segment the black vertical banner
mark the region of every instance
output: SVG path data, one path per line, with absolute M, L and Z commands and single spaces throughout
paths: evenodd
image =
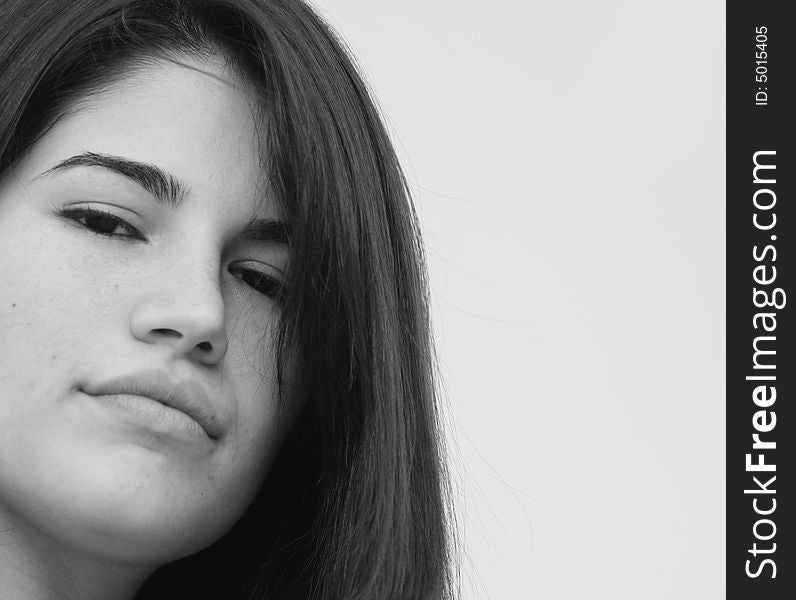
M 796 186 L 794 114 L 796 101 L 793 90 L 796 77 L 796 40 L 793 23 L 786 15 L 787 2 L 750 2 L 729 2 L 727 9 L 727 442 L 727 597 L 761 600 L 796 599 L 796 535 L 793 530 L 794 502 L 796 419 L 794 391 L 794 331 L 791 304 L 796 303 L 796 258 L 794 254 Z

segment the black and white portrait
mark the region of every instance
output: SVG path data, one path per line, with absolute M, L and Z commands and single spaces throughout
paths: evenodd
M 18 600 L 243 600 L 718 599 L 724 597 L 724 4 L 716 2 L 453 2 L 438 0 L 0 0 L 0 597 Z

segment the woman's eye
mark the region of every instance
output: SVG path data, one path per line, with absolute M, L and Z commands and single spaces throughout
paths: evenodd
M 249 269 L 243 269 L 239 268 L 229 270 L 233 275 L 245 283 L 254 290 L 270 298 L 276 298 L 280 293 L 282 284 L 278 279 L 261 272 Z
M 144 236 L 138 230 L 123 219 L 109 212 L 91 208 L 69 208 L 65 209 L 60 209 L 57 214 L 62 217 L 69 219 L 77 223 L 83 227 L 99 235 L 111 237 L 134 239 L 144 239 Z

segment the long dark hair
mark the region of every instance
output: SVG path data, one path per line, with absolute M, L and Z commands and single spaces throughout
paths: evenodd
M 221 54 L 257 91 L 262 119 L 263 170 L 282 205 L 289 226 L 291 255 L 276 346 L 281 384 L 293 379 L 307 401 L 254 503 L 232 531 L 204 551 L 162 567 L 147 581 L 137 598 L 399 599 L 439 599 L 453 594 L 450 572 L 449 516 L 434 386 L 423 251 L 406 184 L 379 115 L 347 52 L 318 16 L 298 0 L 0 0 L 0 176 L 61 117 L 87 98 L 149 60 Z

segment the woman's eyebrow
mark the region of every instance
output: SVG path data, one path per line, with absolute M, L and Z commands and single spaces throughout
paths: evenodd
M 276 243 L 288 245 L 290 236 L 287 224 L 284 222 L 268 218 L 254 218 L 248 223 L 243 232 L 242 237 L 251 241 L 263 243 Z
M 61 161 L 37 177 L 45 176 L 56 171 L 77 167 L 100 167 L 122 175 L 135 182 L 147 191 L 159 202 L 172 209 L 178 208 L 185 198 L 189 188 L 175 176 L 157 166 L 123 157 L 90 152 L 84 152 Z M 271 218 L 253 218 L 247 224 L 241 236 L 251 241 L 265 243 L 279 243 L 287 245 L 290 237 L 286 223 Z
M 153 196 L 159 202 L 172 209 L 176 209 L 184 199 L 189 188 L 176 177 L 157 166 L 122 157 L 91 152 L 85 152 L 67 158 L 38 176 L 46 176 L 55 171 L 77 167 L 100 167 L 122 175 L 138 184 Z

